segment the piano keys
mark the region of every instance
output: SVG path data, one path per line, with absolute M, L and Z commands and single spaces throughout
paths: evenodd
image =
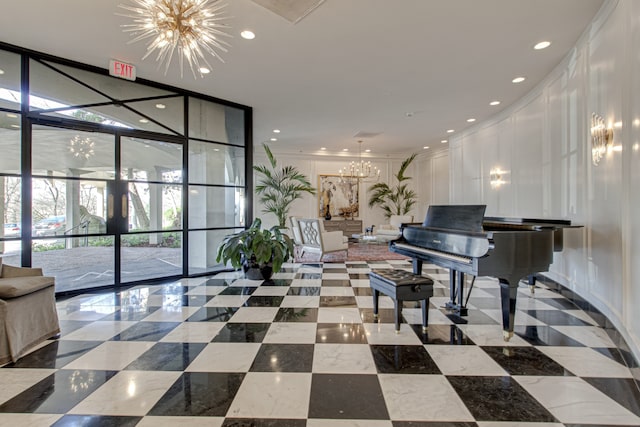
M 503 332 L 506 341 L 513 335 L 517 291 L 520 280 L 533 277 L 534 273 L 547 271 L 553 260 L 553 252 L 562 249 L 562 228 L 571 227 L 570 221 L 538 219 L 484 217 L 486 205 L 434 205 L 429 207 L 425 221 L 422 225 L 412 224 L 403 226 L 400 238 L 390 242 L 390 250 L 412 258 L 413 274 L 421 274 L 423 261 L 450 269 L 450 291 L 451 299 L 446 308 L 456 311 L 461 315 L 466 315 L 467 310 L 463 300 L 465 275 L 496 277 L 500 283 Z

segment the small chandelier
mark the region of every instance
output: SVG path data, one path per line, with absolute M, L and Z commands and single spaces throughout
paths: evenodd
M 176 49 L 179 58 L 181 78 L 182 72 L 185 58 L 195 78 L 197 74 L 203 76 L 202 67 L 212 68 L 204 54 L 208 54 L 224 62 L 217 50 L 227 52 L 226 46 L 231 46 L 219 37 L 232 37 L 220 29 L 229 29 L 227 25 L 219 22 L 227 18 L 221 10 L 228 4 L 218 4 L 220 0 L 131 0 L 136 6 L 119 5 L 119 7 L 132 13 L 118 15 L 133 19 L 133 24 L 122 25 L 124 32 L 132 33 L 135 37 L 128 44 L 151 38 L 143 60 L 157 50 L 157 59 L 160 67 L 164 62 L 166 75 Z
M 364 161 L 362 158 L 362 153 L 361 149 L 362 145 L 362 140 L 358 140 L 359 148 L 359 156 L 358 161 L 351 161 L 348 166 L 342 168 L 338 171 L 342 180 L 358 180 L 358 182 L 377 182 L 380 176 L 380 169 L 373 165 L 372 165 L 371 161 Z
M 70 153 L 72 153 L 74 157 L 80 158 L 86 160 L 95 154 L 94 150 L 95 142 L 88 137 L 84 138 L 76 134 L 69 142 L 69 149 Z

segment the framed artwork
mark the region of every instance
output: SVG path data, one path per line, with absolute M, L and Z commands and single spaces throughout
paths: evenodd
M 359 189 L 357 180 L 342 179 L 339 175 L 321 175 L 318 176 L 318 199 L 319 217 L 325 217 L 328 209 L 332 218 L 351 218 L 359 216 Z

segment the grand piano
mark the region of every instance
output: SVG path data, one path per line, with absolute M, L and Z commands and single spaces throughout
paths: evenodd
M 432 263 L 450 270 L 450 299 L 445 307 L 462 315 L 467 315 L 464 293 L 465 274 L 474 276 L 488 276 L 498 278 L 500 286 L 504 340 L 509 340 L 513 335 L 517 291 L 520 280 L 528 279 L 533 290 L 534 273 L 547 271 L 553 260 L 553 252 L 563 250 L 563 229 L 572 226 L 569 220 L 485 217 L 486 205 L 430 205 L 423 225 L 403 224 L 401 237 L 389 243 L 389 250 L 412 258 L 413 274 L 421 274 L 423 262 Z

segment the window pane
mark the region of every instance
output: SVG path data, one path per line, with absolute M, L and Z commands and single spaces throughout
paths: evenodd
M 189 98 L 189 136 L 193 138 L 205 139 L 207 140 L 244 146 L 245 145 L 244 122 L 244 111 L 236 108 L 230 107 L 196 98 Z
M 52 236 L 79 235 L 106 233 L 106 181 L 89 181 L 41 178 L 34 178 L 32 182 L 33 206 L 33 228 L 32 232 L 34 238 L 47 238 Z
M 245 149 L 238 147 L 228 146 L 212 143 L 201 142 L 193 140 L 189 142 L 189 182 L 201 184 L 244 186 L 245 182 Z
M 56 292 L 68 291 L 114 284 L 114 239 L 110 236 L 103 237 L 89 237 L 85 239 L 71 238 L 61 238 L 42 240 L 34 240 L 32 248 L 33 252 L 32 263 L 35 267 L 42 267 L 44 275 L 55 276 Z
M 114 158 L 115 144 L 113 135 L 94 132 L 89 132 L 44 126 L 33 126 L 33 151 L 32 166 L 34 175 L 39 175 L 92 178 L 113 178 L 115 163 Z
M 123 235 L 121 253 L 122 279 L 123 283 L 167 276 L 182 275 L 182 233 L 177 232 L 158 233 Z
M 122 179 L 129 180 L 142 180 L 146 181 L 180 183 L 182 182 L 182 145 L 173 143 L 158 141 L 135 138 L 124 137 L 121 139 Z
M 243 229 L 228 229 L 226 230 L 195 231 L 189 232 L 189 261 L 188 274 L 192 275 L 222 270 L 226 268 L 224 265 L 216 262 L 217 249 L 222 240 L 226 235 L 235 233 Z
M 0 216 L 3 220 L 4 225 L 2 234 L 0 234 L 0 238 L 11 238 L 15 239 L 20 238 L 22 233 L 21 226 L 21 193 L 22 189 L 21 184 L 21 178 L 17 177 L 8 177 L 0 177 L 0 195 L 2 195 L 2 206 L 0 206 Z
M 13 113 L 0 112 L 0 154 L 0 173 L 10 173 L 19 174 L 21 170 L 20 155 L 21 157 L 21 116 L 17 114 Z
M 243 188 L 229 188 L 194 186 L 189 186 L 189 229 L 233 227 L 244 225 L 245 212 L 245 196 Z
M 21 62 L 20 55 L 5 51 L 0 51 L 0 82 L 0 107 L 16 110 L 20 110 L 21 99 L 20 90 Z
M 155 184 L 134 182 L 129 183 L 129 227 L 130 231 L 157 231 L 171 229 L 180 229 L 182 226 L 182 187 L 178 185 Z

